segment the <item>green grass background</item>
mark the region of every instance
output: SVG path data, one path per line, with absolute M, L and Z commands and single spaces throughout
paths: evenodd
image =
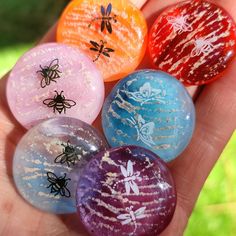
M 236 133 L 235 133 L 216 165 L 205 184 L 192 215 L 184 236 L 236 236 Z M 0 0 L 0 77 L 10 69 L 15 63 L 18 58 L 27 50 L 32 47 L 44 32 L 56 21 L 67 1 L 63 0 Z
M 64 0 L 0 0 L 0 76 L 7 72 L 15 63 L 18 58 L 39 39 L 56 20 L 60 14 L 63 8 L 68 1 Z

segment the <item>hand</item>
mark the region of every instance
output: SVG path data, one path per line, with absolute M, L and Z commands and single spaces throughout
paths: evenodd
M 201 92 L 195 100 L 197 120 L 196 129 L 192 140 L 186 151 L 179 157 L 169 165 L 171 171 L 176 182 L 178 198 L 176 210 L 172 222 L 161 236 L 177 236 L 182 235 L 201 189 L 205 181 L 236 126 L 236 85 L 235 81 L 236 71 L 236 61 L 234 61 L 224 75 L 224 78 L 204 87 Z M 78 225 L 77 217 L 75 214 L 63 216 L 59 216 L 39 211 L 28 204 L 22 199 L 15 189 L 12 174 L 12 159 L 16 145 L 25 131 L 15 120 L 9 110 L 6 99 L 5 93 L 7 76 L 0 81 L 0 194 L 0 235 L 9 236 L 16 235 L 20 236 L 35 235 L 79 235 L 83 236 L 87 235 L 82 225 Z M 178 2 L 178 0 L 148 0 L 143 8 L 143 12 L 150 26 L 157 15 L 163 8 L 171 4 Z M 234 0 L 211 0 L 221 5 L 236 19 L 236 9 Z M 40 43 L 51 41 L 55 41 L 55 25 Z M 150 66 L 146 58 L 140 68 L 149 68 Z M 108 94 L 114 83 L 109 83 L 105 86 Z M 101 129 L 99 117 L 95 123 L 96 127 Z M 138 0 L 142 2 L 146 0 Z

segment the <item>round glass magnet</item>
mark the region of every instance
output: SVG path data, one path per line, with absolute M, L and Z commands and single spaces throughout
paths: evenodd
M 77 119 L 66 117 L 60 117 L 50 119 L 39 124 L 28 131 L 18 144 L 16 149 L 13 161 L 13 174 L 15 183 L 18 190 L 25 200 L 32 204 L 33 206 L 42 210 L 58 214 L 72 213 L 76 211 L 75 194 L 78 180 L 81 170 L 91 158 L 94 155 L 108 147 L 106 142 L 100 134 L 91 126 Z
M 177 157 L 185 148 L 188 144 L 192 136 L 195 125 L 195 109 L 191 98 L 182 84 L 173 77 L 161 71 L 147 70 L 142 70 L 133 73 L 118 83 L 113 89 L 109 96 L 106 98 L 102 113 L 102 123 L 104 132 L 109 143 L 113 147 L 120 146 L 128 144 L 146 147 L 154 152 L 164 160 L 169 161 Z
M 104 99 L 104 83 L 101 74 L 96 67 L 87 56 L 82 53 L 78 48 L 67 45 L 54 43 L 39 45 L 25 54 L 20 59 L 16 64 L 10 74 L 7 85 L 7 97 L 9 106 L 16 119 L 26 128 L 30 128 L 41 121 L 51 117 L 64 116 L 73 117 L 81 120 L 87 123 L 92 123 L 100 112 Z
M 109 235 L 117 236 L 122 235 L 141 235 L 156 236 L 165 229 L 171 220 L 176 206 L 176 192 L 174 183 L 170 172 L 164 162 L 156 155 L 152 152 L 141 147 L 128 146 L 121 147 L 98 153 L 86 166 L 82 173 L 78 183 L 77 196 L 77 209 L 82 222 L 85 226 L 90 234 L 94 236 Z
M 147 27 L 145 19 L 142 14 L 143 13 L 129 1 L 103 0 L 78 0 L 74 1 L 71 1 L 60 18 L 57 30 L 57 41 L 79 46 L 94 62 L 101 71 L 105 81 L 111 81 L 120 79 L 133 71 L 138 66 L 142 59 L 146 49 L 147 35 Z
M 209 1 L 200 0 L 182 1 L 181 2 L 167 9 L 160 14 L 150 30 L 149 41 L 149 48 L 150 54 L 154 67 L 170 74 L 174 76 L 186 85 L 200 85 L 212 82 L 218 78 L 222 77 L 222 74 L 236 56 L 236 26 L 231 16 L 222 8 Z

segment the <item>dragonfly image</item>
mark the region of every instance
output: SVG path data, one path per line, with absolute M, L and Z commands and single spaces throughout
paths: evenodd
M 140 181 L 143 179 L 139 176 L 140 174 L 140 172 L 138 172 L 134 173 L 133 164 L 134 163 L 130 160 L 129 160 L 126 168 L 122 165 L 120 165 L 120 169 L 122 174 L 124 178 L 121 180 L 116 182 L 113 188 L 114 188 L 120 183 L 125 183 L 125 186 L 126 194 L 129 195 L 131 190 L 131 188 L 136 195 L 140 194 L 139 193 L 139 189 L 138 186 L 135 181 L 137 180 Z
M 134 207 L 132 205 L 131 207 L 127 207 L 126 210 L 129 213 L 122 214 L 117 216 L 117 219 L 120 220 L 121 220 L 121 224 L 124 225 L 130 224 L 132 221 L 134 224 L 135 228 L 132 234 L 130 235 L 134 234 L 137 229 L 137 221 L 138 219 L 142 219 L 145 218 L 144 211 L 145 213 L 146 207 L 142 207 L 134 211 L 133 210 Z
M 156 144 L 154 142 L 152 136 L 154 132 L 155 124 L 154 122 L 147 122 L 143 119 L 141 115 L 138 115 L 137 121 L 132 117 L 129 119 L 126 120 L 131 123 L 135 128 L 137 132 L 137 141 L 141 140 L 142 142 L 151 147 L 151 146 Z
M 166 95 L 166 91 L 159 89 L 154 89 L 152 88 L 150 83 L 148 82 L 147 81 L 144 85 L 139 88 L 139 91 L 134 92 L 130 92 L 127 90 L 124 91 L 127 95 L 130 98 L 142 104 L 141 105 L 141 106 L 146 103 L 150 101 L 154 101 L 159 103 L 161 104 L 165 104 L 165 102 L 164 98 Z
M 97 56 L 96 57 L 93 61 L 93 62 L 97 61 L 100 57 L 102 55 L 107 56 L 105 57 L 110 57 L 110 53 L 115 51 L 111 48 L 105 47 L 105 43 L 106 44 L 108 43 L 102 40 L 100 40 L 100 44 L 98 44 L 98 43 L 94 41 L 90 41 L 90 42 L 92 46 L 90 49 L 92 51 L 93 51 L 97 52 Z
M 115 15 L 111 16 L 112 9 L 112 5 L 110 2 L 105 10 L 105 7 L 103 6 L 101 6 L 101 17 L 97 17 L 92 20 L 88 27 L 90 28 L 92 24 L 96 21 L 101 21 L 101 32 L 105 31 L 103 30 L 105 29 L 111 34 L 113 30 L 112 27 L 111 21 L 113 20 L 114 24 L 115 23 L 117 22 L 116 18 L 117 16 Z
M 205 56 L 215 49 L 215 45 L 213 45 L 213 41 L 214 43 L 217 39 L 217 37 L 213 36 L 214 37 L 206 38 L 202 38 L 202 37 L 195 40 L 194 45 L 195 43 L 195 46 L 191 53 L 191 57 L 200 56 L 202 53 Z
M 189 32 L 193 30 L 193 27 L 188 23 L 187 22 L 188 15 L 182 16 L 182 15 L 180 16 L 171 16 L 167 17 L 167 20 L 169 24 L 171 24 L 175 32 L 176 33 L 180 34 L 184 32 Z

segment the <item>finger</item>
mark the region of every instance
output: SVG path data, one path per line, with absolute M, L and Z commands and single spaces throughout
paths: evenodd
M 187 220 L 191 213 L 200 192 L 205 181 L 220 155 L 232 134 L 236 126 L 236 85 L 235 81 L 236 67 L 236 61 L 234 61 L 225 73 L 222 78 L 209 85 L 205 86 L 203 90 L 196 101 L 196 114 L 197 118 L 196 129 L 192 141 L 185 152 L 170 165 L 171 170 L 173 174 L 176 183 L 178 195 L 178 205 L 173 219 L 167 230 L 161 235 L 172 235 L 171 233 L 176 232 L 176 235 L 182 235 L 182 234 L 187 223 Z M 214 1 L 215 3 L 220 5 L 224 8 L 236 19 L 236 8 L 233 0 L 229 0 L 225 1 Z
M 38 44 L 40 44 L 52 42 L 56 42 L 56 37 L 57 23 L 55 23 L 43 37 L 39 42 Z
M 197 100 L 196 104 L 197 118 L 197 126 L 191 143 L 188 147 L 184 154 L 180 157 L 170 166 L 176 183 L 178 194 L 178 204 L 180 209 L 177 211 L 168 231 L 168 233 L 174 230 L 182 233 L 187 223 L 187 219 L 190 215 L 200 192 L 205 181 L 232 134 L 236 126 L 236 86 L 235 82 L 236 66 L 236 62 L 234 62 L 232 66 L 231 71 L 227 73 L 223 79 L 215 82 L 211 85 L 206 86 L 206 87 Z M 179 215 L 185 216 L 186 221 L 181 225 L 177 222 L 180 216 Z
M 147 0 L 130 0 L 134 5 L 140 9 L 149 1 Z

